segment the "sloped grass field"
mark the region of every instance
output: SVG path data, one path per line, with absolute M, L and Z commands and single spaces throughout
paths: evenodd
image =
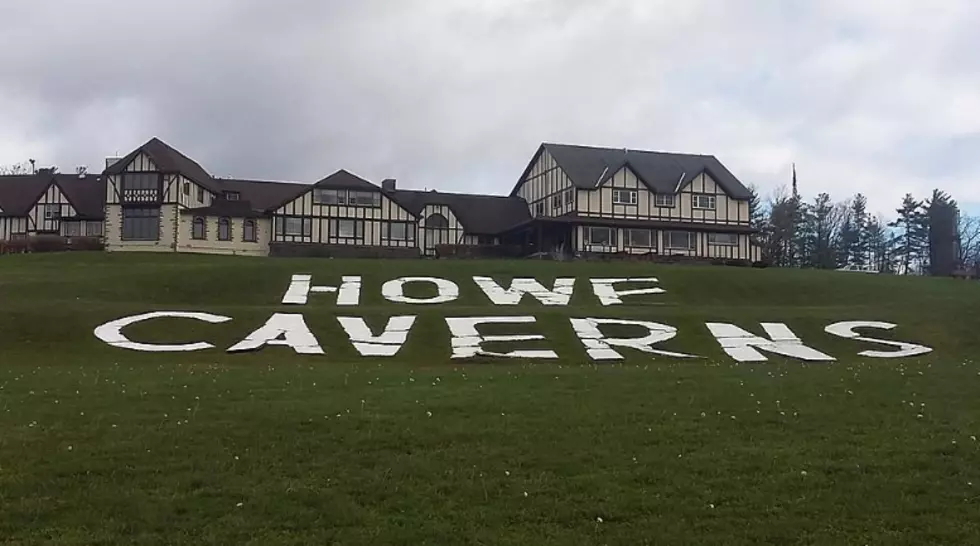
M 7 544 L 633 544 L 980 544 L 980 378 L 980 284 L 947 280 L 808 271 L 520 261 L 350 261 L 79 253 L 0 257 L 0 542 Z M 569 317 L 611 317 L 650 320 L 676 326 L 680 334 L 658 348 L 700 355 L 700 360 L 678 360 L 621 349 L 625 362 L 592 362 L 569 324 Z M 534 315 L 538 323 L 500 327 L 510 333 L 543 333 L 547 341 L 493 346 L 497 349 L 551 348 L 561 356 L 558 362 L 451 358 L 445 316 Z M 807 345 L 838 358 L 835 363 L 809 363 L 768 354 L 768 362 L 738 364 L 724 352 L 704 322 L 729 322 L 762 336 L 761 322 L 785 322 Z M 143 322 L 124 329 L 132 340 L 163 343 L 210 342 L 217 348 L 184 354 L 141 353 L 109 346 L 93 336 L 93 328 L 109 320 L 154 310 L 203 311 L 234 317 L 222 325 L 169 318 Z M 307 357 L 283 346 L 236 354 L 224 352 L 278 312 L 301 312 L 327 354 Z M 392 358 L 360 357 L 335 319 L 338 314 L 364 317 L 378 330 L 391 314 L 419 315 L 402 351 Z M 487 275 L 505 285 L 514 276 L 534 276 L 549 288 L 556 277 L 578 278 L 568 307 L 546 307 L 527 295 L 518 307 L 493 306 L 470 278 Z M 898 328 L 867 335 L 928 345 L 933 353 L 904 359 L 868 359 L 857 352 L 888 347 L 830 336 L 823 327 L 844 320 L 888 320 Z M 419 275 L 451 279 L 461 287 L 458 301 L 431 306 L 393 305 L 381 297 L 380 285 L 394 277 Z M 337 285 L 342 274 L 363 276 L 361 306 L 338 308 L 333 294 L 311 294 L 307 306 L 279 304 L 293 273 L 311 273 L 315 284 Z M 666 294 L 626 297 L 624 305 L 600 306 L 590 287 L 589 277 L 658 277 Z

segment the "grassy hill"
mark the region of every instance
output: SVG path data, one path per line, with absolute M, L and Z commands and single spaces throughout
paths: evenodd
M 0 269 L 0 542 L 15 544 L 637 544 L 970 544 L 980 536 L 980 366 L 973 360 L 980 352 L 980 284 L 957 281 L 812 271 L 517 261 L 349 261 L 78 253 L 1 257 Z M 614 317 L 661 322 L 678 328 L 677 337 L 657 347 L 703 357 L 686 361 L 621 349 L 625 362 L 593 363 L 568 322 L 572 317 Z M 534 315 L 537 324 L 501 326 L 498 333 L 542 333 L 547 340 L 494 345 L 493 349 L 536 348 L 556 350 L 559 360 L 452 359 L 445 316 Z M 738 364 L 724 352 L 704 323 L 728 322 L 762 336 L 761 322 L 783 322 L 809 346 L 835 357 L 834 363 L 809 363 L 768 354 L 768 362 Z M 234 319 L 220 324 L 166 318 L 127 326 L 128 337 L 147 343 L 210 342 L 216 348 L 190 353 L 146 353 L 112 347 L 93 336 L 93 329 L 106 321 L 155 310 L 212 312 Z M 418 318 L 402 350 L 393 358 L 360 357 L 335 318 L 338 314 L 362 317 L 379 328 L 391 314 L 416 314 Z M 301 313 L 326 354 L 300 356 L 286 346 L 232 354 L 225 352 L 278 312 Z M 577 278 L 570 306 L 545 306 L 528 296 L 517 306 L 494 306 L 470 278 L 488 275 L 505 285 L 514 276 L 535 277 L 548 287 L 557 276 Z M 847 320 L 888 321 L 898 327 L 868 335 L 930 346 L 931 354 L 903 359 L 865 358 L 859 351 L 889 348 L 829 335 L 826 325 Z M 381 284 L 398 276 L 434 276 L 453 280 L 461 287 L 458 300 L 440 305 L 395 305 L 381 297 Z M 307 306 L 283 306 L 280 301 L 293 273 L 311 273 L 315 284 L 338 284 L 341 275 L 363 276 L 360 306 L 340 308 L 332 294 L 311 294 Z M 624 305 L 600 306 L 588 282 L 589 277 L 657 277 L 667 293 L 624 298 Z

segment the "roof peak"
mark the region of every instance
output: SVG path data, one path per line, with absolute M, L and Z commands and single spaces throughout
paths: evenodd
M 715 156 L 708 154 L 702 154 L 686 152 L 681 152 L 622 147 L 605 146 L 581 144 L 573 144 L 554 142 L 543 142 L 541 146 L 548 147 L 575 148 L 611 152 L 624 152 L 624 154 L 633 153 L 670 155 L 675 156 L 686 156 L 706 158 Z

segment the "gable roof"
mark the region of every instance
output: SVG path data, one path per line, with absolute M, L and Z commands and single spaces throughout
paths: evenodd
M 314 186 L 318 188 L 352 189 L 366 191 L 380 191 L 380 187 L 346 170 L 342 169 L 314 183 Z
M 54 180 L 67 200 L 71 203 L 76 213 L 74 217 L 78 219 L 90 219 L 95 220 L 104 218 L 105 184 L 105 178 L 98 175 L 89 174 L 84 176 L 65 174 L 55 174 Z
M 450 208 L 464 228 L 466 233 L 485 235 L 497 234 L 531 219 L 526 201 L 520 197 L 451 193 L 411 190 L 393 190 L 386 193 L 394 200 L 418 217 L 427 205 L 444 205 Z
M 0 216 L 26 216 L 53 181 L 53 176 L 49 173 L 36 173 L 38 174 L 0 176 L 0 207 L 3 211 Z
M 106 169 L 104 173 L 108 175 L 120 174 L 124 172 L 127 165 L 133 161 L 140 153 L 144 153 L 151 158 L 161 172 L 178 173 L 211 191 L 217 193 L 219 190 L 210 174 L 198 163 L 156 137 L 153 138 Z
M 703 172 L 707 172 L 729 196 L 735 199 L 747 199 L 750 195 L 748 189 L 713 155 L 701 155 L 549 143 L 543 143 L 522 176 L 522 181 L 534 163 L 543 151 L 547 151 L 576 188 L 594 190 L 624 167 L 630 168 L 640 180 L 657 193 L 673 194 Z M 511 194 L 516 194 L 516 186 Z
M 27 216 L 32 209 L 52 184 L 57 185 L 63 195 L 76 211 L 75 219 L 102 219 L 104 215 L 102 203 L 104 194 L 104 181 L 99 175 L 88 175 L 82 176 L 66 174 L 54 174 L 50 172 L 40 172 L 28 175 L 0 176 L 0 216 Z
M 249 203 L 252 209 L 258 211 L 270 211 L 295 198 L 314 186 L 310 184 L 294 182 L 266 181 L 235 179 L 215 179 L 221 190 L 234 191 L 239 192 L 239 201 Z

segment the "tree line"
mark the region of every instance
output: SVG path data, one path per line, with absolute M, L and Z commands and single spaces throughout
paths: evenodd
M 762 248 L 763 260 L 773 266 L 782 267 L 833 269 L 848 266 L 869 266 L 882 273 L 948 275 L 980 266 L 980 218 L 963 215 L 954 199 L 946 192 L 936 189 L 927 197 L 919 199 L 906 193 L 891 222 L 882 215 L 869 213 L 867 197 L 859 193 L 841 201 L 834 201 L 828 193 L 820 193 L 811 201 L 804 200 L 799 194 L 794 167 L 792 189 L 780 188 L 763 204 L 755 187 L 751 187 L 750 209 L 752 226 L 758 230 L 757 241 Z

